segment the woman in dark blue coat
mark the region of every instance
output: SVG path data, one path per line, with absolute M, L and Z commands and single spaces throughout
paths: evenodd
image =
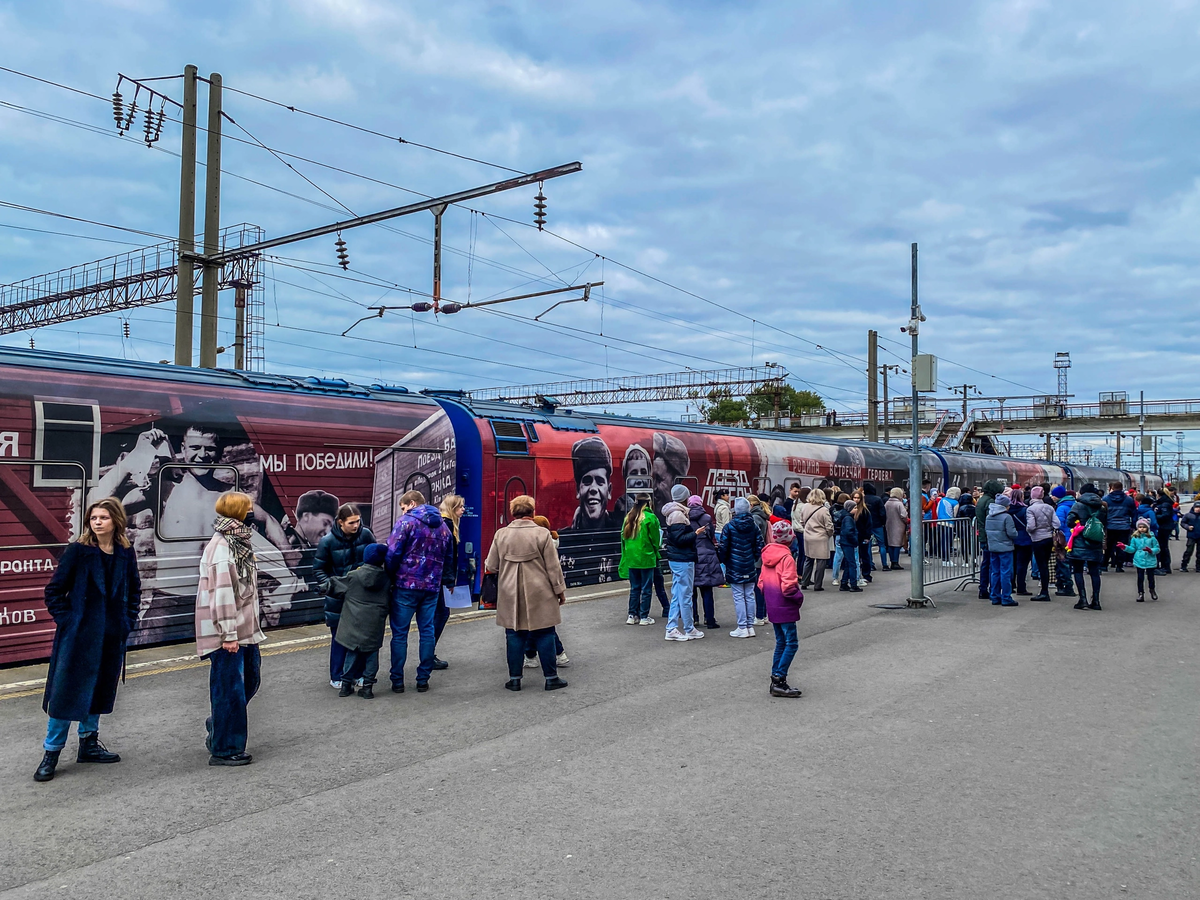
M 335 525 L 319 542 L 315 553 L 312 572 L 318 587 L 326 592 L 331 578 L 345 576 L 362 565 L 366 547 L 375 542 L 372 532 L 363 524 L 359 506 L 348 502 L 337 509 Z M 327 595 L 325 603 L 325 621 L 331 632 L 330 657 L 330 686 L 340 690 L 345 660 L 345 648 L 335 640 L 340 617 L 342 601 Z
M 56 625 L 42 708 L 49 716 L 43 759 L 34 776 L 40 782 L 52 780 L 72 722 L 78 722 L 79 744 L 77 762 L 114 763 L 120 760 L 119 754 L 109 752 L 98 740 L 99 717 L 113 711 L 118 681 L 122 677 L 127 638 L 135 623 L 140 605 L 141 587 L 136 558 L 126 534 L 126 514 L 120 501 L 110 497 L 88 505 L 80 537 L 66 548 L 45 591 L 45 604 Z

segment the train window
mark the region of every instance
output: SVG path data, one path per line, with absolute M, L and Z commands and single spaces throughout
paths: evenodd
M 206 541 L 212 537 L 213 505 L 218 494 L 239 490 L 239 474 L 237 468 L 228 465 L 206 466 L 202 469 L 189 464 L 169 463 L 161 466 L 158 473 L 155 518 L 155 536 L 161 541 Z
M 417 472 L 409 476 L 404 485 L 404 492 L 411 490 L 415 490 L 420 491 L 425 498 L 427 503 L 434 503 L 434 500 L 431 481 L 425 473 Z
M 525 423 L 525 429 L 528 435 L 528 439 L 531 443 L 535 443 L 539 441 L 539 437 L 534 424 L 531 420 Z
M 512 500 L 517 497 L 528 493 L 524 480 L 518 476 L 512 476 L 506 482 L 503 494 L 503 507 L 500 513 L 500 521 L 501 525 L 506 525 L 509 520 L 509 506 Z
M 699 480 L 695 477 L 687 476 L 685 477 L 677 477 L 673 480 L 675 484 L 682 484 L 688 487 L 690 495 L 699 495 Z
M 100 413 L 98 404 L 60 402 L 35 400 L 36 431 L 35 440 L 35 458 L 76 462 L 83 466 L 88 484 L 94 484 L 99 477 L 100 433 Z M 38 465 L 34 471 L 34 487 L 78 487 L 80 479 L 79 469 L 75 466 Z
M 768 477 L 755 478 L 754 485 L 754 494 L 770 494 L 772 490 L 772 480 Z
M 508 420 L 490 420 L 495 440 L 497 454 L 528 454 L 528 442 L 521 422 Z

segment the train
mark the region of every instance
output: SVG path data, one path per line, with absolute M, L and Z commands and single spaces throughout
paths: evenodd
M 622 518 L 632 502 L 630 488 L 647 489 L 659 510 L 675 484 L 684 484 L 711 508 L 716 490 L 784 496 L 792 485 L 849 489 L 871 480 L 882 491 L 908 485 L 908 451 L 891 445 L 561 409 L 551 398 L 532 405 L 474 400 L 464 393 L 230 370 L 209 370 L 3 347 L 0 351 L 0 666 L 47 658 L 55 627 L 43 603 L 43 590 L 65 545 L 77 536 L 87 503 L 112 495 L 124 503 L 144 589 L 132 646 L 191 639 L 200 552 L 211 533 L 215 497 L 235 489 L 254 497 L 261 612 L 268 628 L 319 622 L 324 604 L 311 573 L 315 547 L 332 526 L 340 503 L 355 502 L 379 541 L 390 533 L 400 494 L 417 488 L 434 504 L 453 491 L 467 500 L 460 530 L 464 552 L 474 561 L 476 588 L 492 536 L 507 523 L 509 500 L 528 493 L 560 535 L 560 553 L 568 586 L 616 581 Z M 1122 470 L 929 449 L 923 452 L 924 473 L 939 490 L 987 481 L 1080 485 L 1088 481 L 1158 488 L 1162 480 Z

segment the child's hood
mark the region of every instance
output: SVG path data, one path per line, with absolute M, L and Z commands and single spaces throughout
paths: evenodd
M 766 546 L 762 552 L 762 561 L 764 566 L 776 567 L 785 557 L 791 556 L 789 548 L 782 544 L 773 543 Z
M 367 565 L 362 565 L 352 573 L 366 589 L 373 591 L 382 589 L 389 586 L 389 577 L 385 569 L 377 566 Z

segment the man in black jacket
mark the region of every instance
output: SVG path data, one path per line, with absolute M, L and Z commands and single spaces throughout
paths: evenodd
M 876 486 L 870 481 L 863 481 L 864 502 L 870 514 L 872 536 L 877 544 L 881 561 L 881 567 L 886 569 L 889 564 L 886 552 L 886 512 L 884 500 L 878 494 Z M 866 560 L 863 566 L 863 571 L 866 575 L 875 568 L 870 555 L 870 546 L 869 541 L 866 547 Z
M 1117 572 L 1122 572 L 1126 561 L 1126 554 L 1118 548 L 1118 544 L 1128 544 L 1136 519 L 1136 502 L 1124 492 L 1123 485 L 1119 482 L 1110 482 L 1110 492 L 1103 498 L 1108 508 L 1108 518 L 1104 560 L 1102 571 L 1111 564 Z
M 1157 537 L 1160 548 L 1158 559 L 1159 567 L 1155 574 L 1162 575 L 1171 574 L 1171 560 L 1169 543 L 1174 523 L 1174 499 L 1168 488 L 1164 487 L 1159 493 L 1152 506 L 1157 522 Z

